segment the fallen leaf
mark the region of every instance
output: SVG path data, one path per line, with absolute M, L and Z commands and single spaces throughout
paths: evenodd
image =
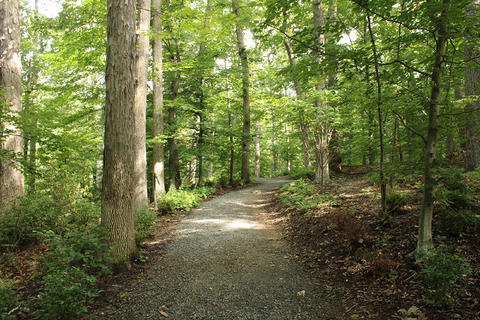
M 159 311 L 160 315 L 162 315 L 162 316 L 167 318 L 168 316 L 168 314 L 167 313 L 163 311 Z
M 298 294 L 296 295 L 301 296 L 305 296 L 306 293 L 305 290 L 303 290 L 296 293 Z

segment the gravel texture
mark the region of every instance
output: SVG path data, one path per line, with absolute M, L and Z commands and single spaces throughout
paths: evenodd
M 225 194 L 206 202 L 181 220 L 173 231 L 171 241 L 167 244 L 163 254 L 155 259 L 153 264 L 131 283 L 127 284 L 124 292 L 117 297 L 111 305 L 91 315 L 96 319 L 248 319 L 343 319 L 343 308 L 341 302 L 327 297 L 325 286 L 309 274 L 295 260 L 295 253 L 272 226 L 262 218 L 269 209 L 268 193 L 289 181 L 280 179 L 260 179 L 260 183 L 251 187 Z

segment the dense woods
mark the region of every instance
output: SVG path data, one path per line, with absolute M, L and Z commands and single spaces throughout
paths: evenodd
M 415 216 L 416 245 L 408 254 L 421 265 L 440 252 L 452 258 L 456 242 L 439 241 L 437 235 L 448 234 L 448 239 L 479 237 L 480 131 L 480 15 L 479 0 L 392 1 L 388 0 L 323 0 L 301 1 L 279 0 L 216 0 L 62 1 L 61 11 L 46 15 L 39 10 L 39 2 L 0 1 L 0 318 L 73 318 L 84 313 L 91 298 L 99 294 L 96 279 L 116 269 L 131 268 L 131 261 L 139 256 L 137 248 L 163 215 L 197 206 L 201 199 L 221 188 L 248 184 L 259 178 L 287 175 L 316 187 L 305 198 L 327 195 L 334 179 L 353 168 L 359 169 L 374 189 L 375 216 L 386 225 L 396 218 L 395 211 L 401 207 Z M 460 257 L 458 261 L 458 279 L 467 277 L 468 257 Z M 446 309 L 453 305 L 453 292 L 434 301 Z M 414 200 L 407 200 L 405 185 L 415 194 Z M 290 194 L 304 192 L 291 187 Z M 62 308 L 52 307 L 62 300 Z

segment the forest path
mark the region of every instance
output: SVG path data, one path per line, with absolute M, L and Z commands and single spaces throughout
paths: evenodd
M 271 195 L 275 189 L 289 181 L 278 178 L 274 179 L 260 179 L 259 184 L 243 189 L 230 192 L 206 202 L 181 220 L 171 233 L 172 238 L 162 253 L 155 257 L 137 278 L 125 285 L 123 292 L 106 307 L 96 311 L 92 317 L 96 319 L 203 319 L 207 320 L 222 319 L 316 319 L 343 319 L 343 308 L 340 302 L 327 297 L 325 286 L 302 269 L 301 265 L 295 262 L 295 254 L 282 237 L 265 218 L 269 208 Z

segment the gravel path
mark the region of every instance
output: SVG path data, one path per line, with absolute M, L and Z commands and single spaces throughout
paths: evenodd
M 208 201 L 183 219 L 174 229 L 172 240 L 167 246 L 164 254 L 156 259 L 149 269 L 131 284 L 127 285 L 126 291 L 112 305 L 92 316 L 96 319 L 193 319 L 260 319 L 342 319 L 343 309 L 340 302 L 327 298 L 324 286 L 304 271 L 300 265 L 296 263 L 294 253 L 280 235 L 270 224 L 264 223 L 261 214 L 268 210 L 268 200 L 267 193 L 288 181 L 279 179 L 261 179 L 260 184 L 237 191 L 231 192 Z

